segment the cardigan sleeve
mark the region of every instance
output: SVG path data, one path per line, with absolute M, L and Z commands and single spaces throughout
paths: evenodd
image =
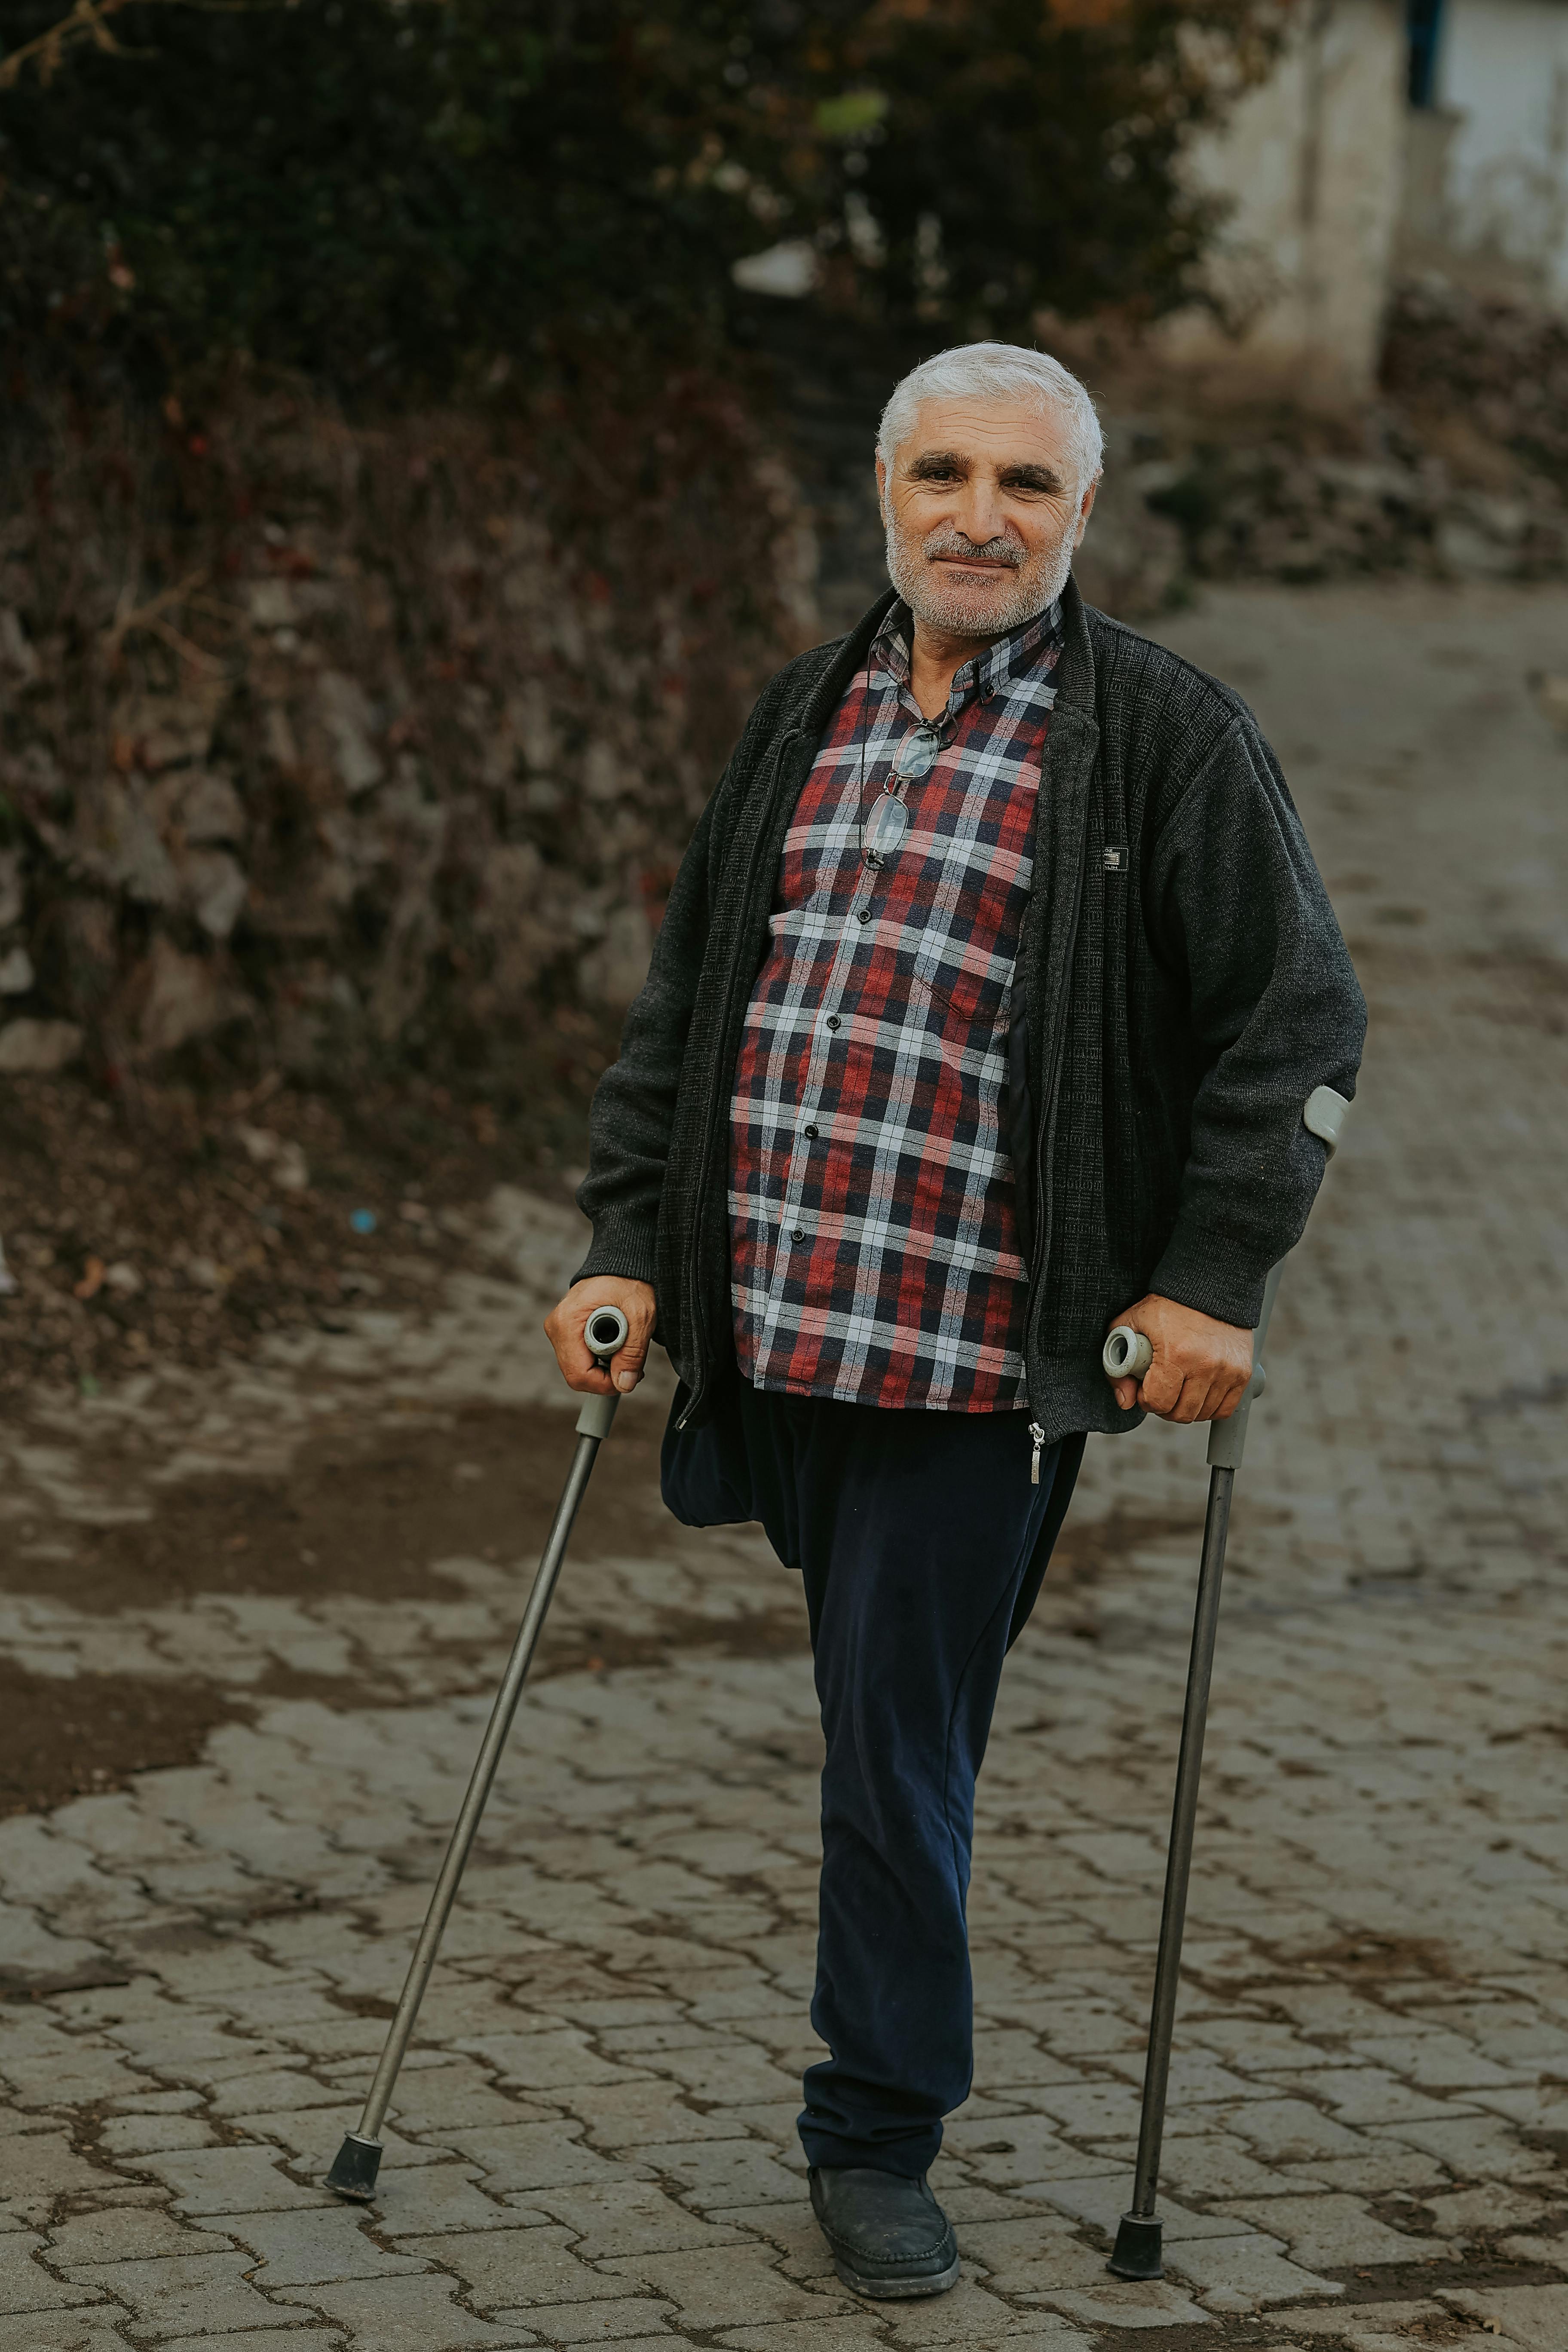
M 1301 1122 L 1305 1100 L 1320 1084 L 1352 1097 L 1366 1024 L 1366 1006 L 1331 904 L 1278 763 L 1249 718 L 1238 715 L 1166 821 L 1150 859 L 1153 927 L 1171 967 L 1184 972 L 1196 1087 L 1176 1223 L 1149 1286 L 1152 1291 L 1237 1326 L 1257 1323 L 1266 1274 L 1299 1240 L 1327 1162 L 1324 1146 Z

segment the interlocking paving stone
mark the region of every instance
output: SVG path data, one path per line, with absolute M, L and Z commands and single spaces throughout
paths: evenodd
M 193 2217 L 326 2205 L 331 2194 L 319 2187 L 302 2187 L 282 2171 L 278 2149 L 252 2147 L 224 2147 L 207 2149 L 151 2153 L 138 2157 L 135 2168 L 153 2173 L 172 2190 L 175 2210 Z
M 480 2308 L 625 2297 L 629 2291 L 624 2279 L 608 2273 L 580 2256 L 568 2229 L 550 2223 L 526 2225 L 520 2220 L 512 2226 L 399 2242 L 412 2252 L 428 2257 L 460 2277 Z
M 130 2340 L 117 2322 L 123 2315 L 106 2316 L 102 2308 L 65 2312 L 29 2312 L 22 2322 L 17 2352 L 124 2352 Z M 226 2337 L 226 2347 L 244 2342 L 244 2338 Z
M 1486 2326 L 1489 2322 L 1500 2323 L 1505 2337 L 1532 2352 L 1560 2352 L 1568 2340 L 1568 2284 L 1564 2285 L 1501 2286 L 1473 2290 L 1458 2289 L 1441 2292 L 1440 2300 L 1457 2312 L 1469 2315 Z
M 265 2290 L 377 2275 L 418 2273 L 426 2267 L 422 2263 L 377 2245 L 364 2230 L 363 2210 L 335 2201 L 327 2208 L 226 2216 L 225 2227 L 257 2260 L 250 2276 Z
M 1394 2263 L 1440 2258 L 1447 2250 L 1443 2242 L 1412 2231 L 1409 2235 L 1390 2228 L 1367 2212 L 1361 2199 L 1330 2193 L 1324 2197 L 1288 2196 L 1227 2203 L 1223 2210 L 1285 2241 L 1291 2259 L 1309 2268 L 1334 2269 L 1362 2264 Z
M 1314 2346 L 1325 2335 L 1336 2348 L 1342 2345 L 1352 2352 L 1410 2352 L 1423 2341 L 1436 2341 L 1446 2352 L 1473 2352 L 1483 2345 L 1495 2352 L 1500 2339 L 1494 2335 L 1477 2336 L 1463 2333 L 1456 2336 L 1454 2316 L 1435 2300 L 1414 2302 L 1386 2301 L 1377 2305 L 1277 2313 L 1275 2318 L 1293 2335 Z
M 246 2281 L 252 2259 L 245 2253 L 234 2252 L 61 2266 L 64 2277 L 110 2294 L 129 2306 L 138 2328 L 170 2335 L 220 2332 L 287 2324 L 289 2314 L 281 2315 Z
M 653 2340 L 667 2347 L 679 2341 L 664 2324 L 668 2306 L 648 2298 L 629 2297 L 611 2302 L 574 2302 L 553 2305 L 531 2306 L 515 2312 L 499 2311 L 494 2315 L 498 2325 L 520 2324 L 533 2329 L 542 2339 L 552 2344 L 571 2345 L 613 2342 L 626 2352 L 626 2339 Z
M 709 2249 L 694 2253 L 648 2253 L 616 2259 L 604 2266 L 624 2280 L 638 2282 L 671 2303 L 678 2325 L 702 2332 L 745 2322 L 826 2315 L 853 2309 L 851 2299 L 842 2292 L 820 2293 L 802 2287 L 785 2275 L 770 2249 L 744 2244 Z
M 887 2342 L 886 2322 L 866 2316 L 822 2320 L 815 2317 L 802 2321 L 755 2325 L 721 2332 L 714 2340 L 728 2352 L 865 2352 L 866 2345 Z
M 104 2174 L 76 2153 L 66 2134 L 58 2130 L 31 2130 L 0 2133 L 0 2200 L 28 2218 L 42 2218 L 58 2195 L 94 2189 L 103 2185 Z
M 487 2186 L 497 2193 L 529 2190 L 550 2185 L 562 2188 L 626 2178 L 629 2169 L 584 2144 L 581 2121 L 563 2116 L 550 2121 L 520 2122 L 475 2131 L 459 2129 L 450 2134 L 451 2146 L 479 2165 Z M 394 2193 L 394 2179 L 384 2167 L 381 2184 L 384 2199 Z
M 437 2230 L 454 2231 L 491 2226 L 505 2217 L 505 2208 L 474 2185 L 479 2174 L 477 2167 L 442 2164 L 411 2168 L 388 2177 L 374 2206 L 378 2235 L 395 2238 Z
M 47 2251 L 44 2240 L 31 2231 L 15 2230 L 0 2235 L 0 2313 L 33 2313 L 105 2301 L 101 2281 L 77 2284 L 57 2278 L 35 2258 Z
M 47 2257 L 51 2264 L 106 2263 L 133 2257 L 231 2252 L 236 2242 L 235 2235 L 184 2225 L 166 2213 L 140 2205 L 106 2208 L 72 2216 L 48 2231 Z
M 275 2330 L 263 2334 L 250 2330 L 214 2336 L 166 2338 L 167 2352 L 278 2352 L 279 2338 Z M 288 2322 L 287 2352 L 339 2352 L 345 2340 L 340 2329 L 306 2325 L 291 2319 Z
M 691 2145 L 678 2141 L 644 2144 L 637 2152 L 646 2164 L 656 2169 L 682 2201 L 710 2217 L 716 2210 L 742 2203 L 776 2201 L 798 2205 L 805 2188 L 804 2158 L 791 2168 L 753 2139 L 731 2139 Z
M 1314 2274 L 1310 2270 L 1286 2258 L 1279 2241 L 1257 2233 L 1226 2238 L 1207 2237 L 1184 2240 L 1171 2246 L 1165 2256 L 1167 2269 L 1197 2288 L 1208 2309 L 1224 2312 L 1247 2312 L 1291 2302 L 1316 2292 L 1329 2296 L 1343 2293 L 1342 2283 Z
M 514 2347 L 538 2343 L 539 2336 L 523 2326 L 498 2326 L 468 2313 L 453 2301 L 450 2282 L 428 2275 L 417 2278 L 377 2279 L 312 2287 L 307 2292 L 313 2312 L 342 2324 L 357 2352 L 468 2352 L 468 2347 Z M 288 2324 L 287 2303 L 302 2301 L 305 2290 L 293 2290 L 279 2298 L 279 2319 Z
M 693 2215 L 652 2182 L 629 2182 L 560 2189 L 546 2186 L 534 2192 L 534 2201 L 579 2234 L 580 2251 L 590 2261 L 618 2255 L 721 2246 L 733 2242 L 734 2233 Z
M 888 2310 L 892 2342 L 913 2352 L 924 2352 L 924 2347 L 969 2347 L 974 2352 L 1012 2341 L 1018 2319 L 1009 2305 L 972 2279 L 961 2279 L 956 2288 L 942 2296 L 901 2304 Z
M 1109 2280 L 1093 2289 L 1051 2291 L 1048 2303 L 1068 2318 L 1094 2329 L 1141 2331 L 1204 2325 L 1211 2316 L 1173 2282 L 1128 2283 Z
M 1099 2283 L 1105 2273 L 1105 2255 L 1089 2247 L 1063 2225 L 1054 2228 L 1036 2217 L 965 2221 L 956 2229 L 960 2251 L 966 2263 L 979 2264 L 992 2287 L 1004 2294 L 1026 2294 L 1062 2288 L 1086 2287 Z

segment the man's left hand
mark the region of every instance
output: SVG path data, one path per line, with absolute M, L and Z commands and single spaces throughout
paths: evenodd
M 1129 1378 L 1113 1382 L 1118 1403 L 1125 1411 L 1138 1404 L 1160 1418 L 1184 1423 L 1228 1419 L 1241 1402 L 1253 1370 L 1253 1331 L 1225 1323 L 1152 1294 L 1113 1319 L 1148 1336 L 1153 1349 L 1153 1361 L 1140 1383 Z

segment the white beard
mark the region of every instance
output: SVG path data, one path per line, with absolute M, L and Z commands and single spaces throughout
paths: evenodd
M 990 638 L 1005 635 L 1034 618 L 1058 599 L 1069 577 L 1074 549 L 1067 533 L 1053 550 L 1021 562 L 1000 602 L 928 562 L 930 552 L 958 552 L 954 533 L 939 531 L 912 545 L 903 539 L 890 515 L 886 523 L 886 562 L 890 581 L 917 619 L 949 635 Z

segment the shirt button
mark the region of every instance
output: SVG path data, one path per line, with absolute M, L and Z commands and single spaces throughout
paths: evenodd
M 797 1244 L 804 1243 L 806 1237 L 805 1228 L 795 1228 L 792 1236 L 793 1241 Z
M 815 1124 L 807 1124 L 803 1130 L 806 1138 L 816 1139 L 818 1135 L 818 1127 Z
M 868 923 L 871 919 L 871 913 L 868 908 L 858 911 L 858 919 L 861 924 Z
M 826 1026 L 831 1031 L 837 1031 L 840 1025 L 840 1018 L 836 1014 L 827 1015 Z

